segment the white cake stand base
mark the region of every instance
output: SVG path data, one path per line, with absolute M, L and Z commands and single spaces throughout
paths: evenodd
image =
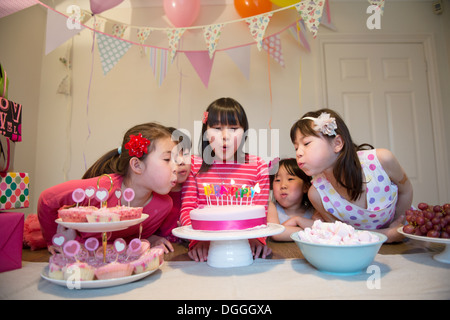
M 246 266 L 253 264 L 253 255 L 248 240 L 261 237 L 265 237 L 275 235 L 283 232 L 285 228 L 282 225 L 269 223 L 266 227 L 248 230 L 234 231 L 207 231 L 193 230 L 191 226 L 186 226 L 173 229 L 172 233 L 179 238 L 203 241 L 210 241 L 207 263 L 210 267 L 223 268 Z

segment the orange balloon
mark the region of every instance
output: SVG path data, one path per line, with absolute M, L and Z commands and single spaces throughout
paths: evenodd
M 234 4 L 235 8 L 238 13 L 242 18 L 246 18 L 252 16 L 262 14 L 271 11 L 272 7 L 272 2 L 269 0 L 234 0 Z

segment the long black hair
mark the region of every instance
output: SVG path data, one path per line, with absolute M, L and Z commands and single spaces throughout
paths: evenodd
M 373 149 L 373 146 L 366 144 L 359 145 L 354 144 L 347 126 L 339 114 L 333 110 L 329 109 L 321 109 L 316 111 L 308 112 L 292 126 L 290 133 L 292 143 L 294 143 L 298 129 L 303 136 L 314 136 L 318 137 L 322 136 L 330 142 L 336 137 L 334 136 L 328 136 L 314 130 L 313 125 L 313 121 L 309 119 L 303 119 L 306 117 L 318 118 L 322 113 L 329 113 L 331 117 L 335 118 L 337 126 L 335 131 L 337 135 L 340 135 L 344 143 L 344 145 L 337 159 L 333 170 L 333 174 L 337 182 L 348 190 L 348 194 L 353 201 L 357 200 L 363 192 L 363 174 L 357 151 L 365 149 Z
M 227 125 L 238 125 L 242 127 L 244 131 L 244 136 L 235 154 L 235 160 L 239 162 L 245 162 L 247 157 L 243 150 L 246 139 L 249 126 L 246 114 L 241 104 L 232 98 L 219 98 L 211 103 L 206 110 L 207 114 L 205 117 L 206 121 L 203 121 L 201 136 L 199 146 L 199 152 L 203 159 L 203 161 L 199 173 L 208 171 L 213 162 L 213 159 L 215 155 L 206 136 L 206 131 L 208 127 L 212 127 L 220 124 Z

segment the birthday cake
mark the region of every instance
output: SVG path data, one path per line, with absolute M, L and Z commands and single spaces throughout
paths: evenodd
M 225 206 L 209 206 L 191 210 L 190 216 L 193 230 L 214 231 L 227 231 L 244 230 L 266 225 L 267 219 L 265 212 L 265 207 L 261 205 L 229 205 Z

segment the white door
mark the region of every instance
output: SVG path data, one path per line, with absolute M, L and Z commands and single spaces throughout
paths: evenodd
M 438 204 L 438 194 L 437 171 L 433 138 L 430 102 L 429 97 L 426 64 L 423 44 L 419 43 L 402 44 L 398 43 L 351 43 L 347 44 L 325 43 L 324 50 L 327 106 L 339 112 L 346 122 L 356 144 L 367 143 L 371 144 L 376 148 L 387 148 L 393 152 L 411 180 L 414 188 L 413 206 L 423 201 L 432 204 Z

